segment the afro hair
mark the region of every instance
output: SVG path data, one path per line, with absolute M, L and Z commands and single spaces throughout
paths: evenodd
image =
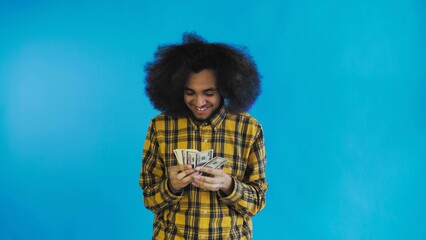
M 244 112 L 248 111 L 256 100 L 260 93 L 260 75 L 254 62 L 245 47 L 239 47 L 222 43 L 209 43 L 197 34 L 193 33 L 184 33 L 182 44 L 176 44 L 159 46 L 155 53 L 153 61 L 147 63 L 145 67 L 146 77 L 145 91 L 153 105 L 157 109 L 168 114 L 176 116 L 182 116 L 186 114 L 187 106 L 184 104 L 183 95 L 184 88 L 190 74 L 199 72 L 205 69 L 213 70 L 215 74 L 218 91 L 225 101 L 228 111 L 235 113 Z

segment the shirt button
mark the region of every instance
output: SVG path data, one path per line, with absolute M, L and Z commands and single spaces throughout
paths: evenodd
M 206 237 L 203 235 L 201 235 L 200 238 L 203 239 Z
M 203 214 L 207 214 L 207 210 L 203 210 Z
M 207 142 L 208 140 L 207 139 L 203 139 L 203 142 Z

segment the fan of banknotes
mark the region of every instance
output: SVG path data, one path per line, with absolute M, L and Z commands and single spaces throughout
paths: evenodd
M 209 167 L 217 169 L 221 168 L 227 161 L 227 159 L 221 157 L 215 156 L 217 157 L 213 157 L 213 149 L 208 150 L 204 151 L 199 151 L 195 149 L 175 149 L 174 152 L 175 155 L 179 164 L 191 164 L 194 168 L 200 166 L 205 167 Z

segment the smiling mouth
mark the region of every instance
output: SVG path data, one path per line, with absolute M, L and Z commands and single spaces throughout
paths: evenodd
M 207 107 L 203 107 L 201 108 L 197 107 L 195 108 L 199 111 L 203 111 L 207 109 Z

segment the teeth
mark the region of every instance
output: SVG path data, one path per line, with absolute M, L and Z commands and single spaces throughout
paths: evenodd
M 207 108 L 200 108 L 196 107 L 197 110 L 199 111 L 203 111 Z

